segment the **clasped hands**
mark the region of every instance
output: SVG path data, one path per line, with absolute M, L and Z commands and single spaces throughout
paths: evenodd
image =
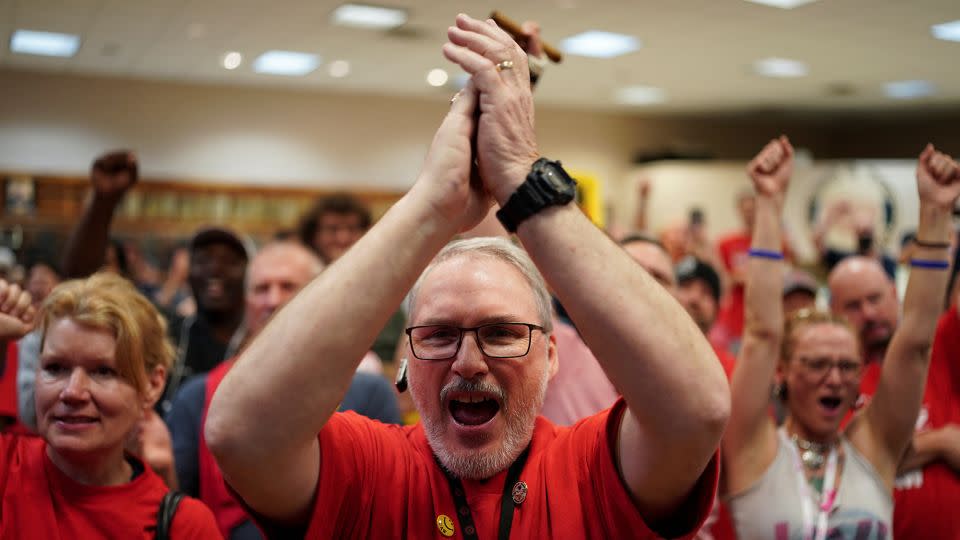
M 450 109 L 436 133 L 413 191 L 428 200 L 433 209 L 459 231 L 471 228 L 485 216 L 493 202 L 503 204 L 524 180 L 539 156 L 534 129 L 534 110 L 526 54 L 508 33 L 499 28 L 492 20 L 483 21 L 461 14 L 447 32 L 449 41 L 442 48 L 444 56 L 464 69 L 470 76 L 469 84 L 453 98 Z

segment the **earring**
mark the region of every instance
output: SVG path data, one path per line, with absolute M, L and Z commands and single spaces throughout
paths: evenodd
M 405 357 L 401 359 L 399 367 L 397 373 L 395 383 L 396 388 L 399 393 L 403 393 L 407 388 L 408 384 L 407 377 L 407 359 Z
M 776 399 L 782 399 L 784 391 L 784 385 L 781 383 L 775 383 L 772 389 L 772 397 Z

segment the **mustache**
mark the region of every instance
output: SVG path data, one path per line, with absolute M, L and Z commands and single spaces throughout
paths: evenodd
M 440 399 L 441 403 L 446 403 L 448 395 L 452 392 L 469 392 L 486 393 L 494 395 L 501 404 L 505 403 L 505 394 L 501 388 L 491 383 L 483 381 L 471 381 L 459 377 L 443 387 L 440 392 Z

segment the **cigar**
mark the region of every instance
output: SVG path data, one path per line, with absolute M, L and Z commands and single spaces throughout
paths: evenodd
M 522 27 L 499 11 L 493 11 L 490 16 L 497 24 L 501 28 L 511 35 L 522 47 L 525 47 L 528 38 L 523 32 Z M 555 63 L 560 63 L 562 60 L 562 53 L 551 45 L 545 42 L 542 42 L 543 51 L 549 59 Z

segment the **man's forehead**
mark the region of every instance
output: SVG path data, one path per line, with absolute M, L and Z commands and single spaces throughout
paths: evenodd
M 488 311 L 509 307 L 510 312 L 527 311 L 527 307 L 536 310 L 536 300 L 532 289 L 521 273 L 510 264 L 490 256 L 467 253 L 458 255 L 435 264 L 423 278 L 414 301 L 412 318 L 443 316 L 446 311 Z M 471 299 L 471 306 L 458 305 L 461 297 Z
M 312 274 L 309 262 L 300 257 L 277 253 L 273 255 L 255 258 L 248 270 L 252 282 L 261 281 L 279 277 L 286 277 L 306 283 L 312 278 Z
M 828 282 L 831 294 L 837 298 L 843 298 L 865 294 L 869 291 L 884 291 L 890 287 L 892 283 L 880 265 L 871 261 L 855 260 L 841 262 L 830 275 Z

